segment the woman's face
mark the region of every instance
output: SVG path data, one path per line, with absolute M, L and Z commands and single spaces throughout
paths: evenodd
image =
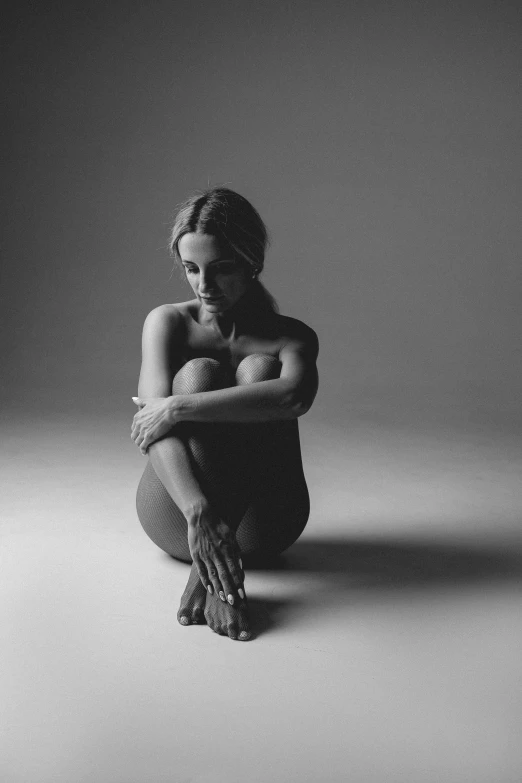
M 223 255 L 217 240 L 213 235 L 198 233 L 187 233 L 181 238 L 178 244 L 178 252 L 185 270 L 187 279 L 202 307 L 210 313 L 218 314 L 226 311 L 235 305 L 248 289 L 252 281 L 244 265 L 237 261 L 232 257 Z

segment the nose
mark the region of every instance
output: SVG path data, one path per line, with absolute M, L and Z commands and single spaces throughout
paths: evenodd
M 202 271 L 200 275 L 199 288 L 199 293 L 204 296 L 212 293 L 216 290 L 215 282 L 209 272 Z

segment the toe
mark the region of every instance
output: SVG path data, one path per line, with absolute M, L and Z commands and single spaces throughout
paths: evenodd
M 236 623 L 229 623 L 228 628 L 227 626 L 227 631 L 229 638 L 236 640 L 238 637 L 238 628 Z
M 194 610 L 192 614 L 192 623 L 195 624 L 201 624 L 203 621 L 203 616 L 201 611 L 199 610 Z

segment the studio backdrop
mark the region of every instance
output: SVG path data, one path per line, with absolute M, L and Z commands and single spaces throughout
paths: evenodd
M 202 2 L 161 0 L 154 3 L 12 3 L 5 28 L 7 153 L 1 166 L 4 189 L 3 266 L 4 403 L 17 409 L 132 415 L 131 395 L 136 393 L 142 321 L 154 306 L 191 297 L 168 255 L 168 233 L 177 202 L 209 184 L 225 184 L 251 199 L 266 221 L 273 240 L 263 279 L 285 313 L 304 320 L 319 333 L 321 390 L 311 415 L 334 422 L 358 412 L 440 409 L 481 412 L 517 408 L 521 386 L 520 321 L 521 176 L 520 16 L 515 4 L 342 2 Z

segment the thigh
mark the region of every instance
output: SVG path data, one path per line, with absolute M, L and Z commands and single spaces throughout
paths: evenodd
M 245 462 L 248 466 L 248 501 L 237 532 L 238 544 L 245 555 L 257 553 L 276 553 L 284 551 L 300 536 L 308 520 L 310 508 L 309 496 L 302 465 L 297 420 L 266 425 L 256 425 L 244 442 Z
M 154 543 L 170 555 L 186 562 L 192 562 L 188 543 L 186 518 L 163 485 L 149 460 L 139 484 L 136 499 L 136 505 L 139 520 L 144 530 Z
M 307 524 L 310 508 L 308 490 L 304 481 L 294 485 L 286 485 L 279 490 L 267 487 L 265 492 L 254 497 L 248 505 L 236 534 L 238 544 L 243 555 L 269 555 L 281 553 L 290 547 L 299 537 Z

